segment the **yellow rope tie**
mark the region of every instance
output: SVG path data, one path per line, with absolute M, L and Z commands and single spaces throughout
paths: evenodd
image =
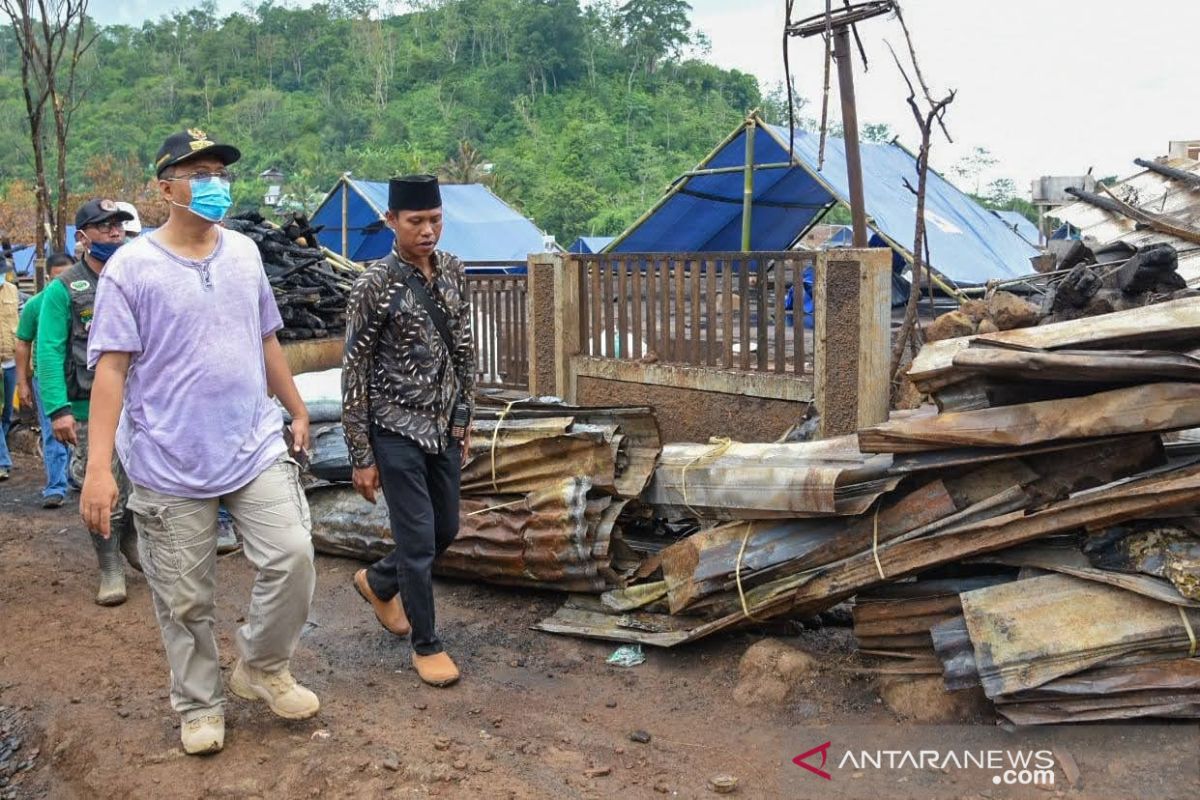
M 531 398 L 522 398 L 508 403 L 500 415 L 497 421 L 496 427 L 493 433 L 490 449 L 491 481 L 494 492 L 499 493 L 496 464 L 496 451 L 499 433 L 505 418 L 511 410 L 514 405 L 520 402 L 524 402 Z
M 743 613 L 746 618 L 759 622 L 763 621 L 750 613 L 743 588 L 741 578 L 741 571 L 745 550 L 749 539 L 753 531 L 753 522 L 748 522 L 746 531 L 743 537 L 735 565 L 735 580 Z
M 730 449 L 734 443 L 729 437 L 711 437 L 709 441 L 713 448 L 698 455 L 681 468 L 681 490 L 683 498 L 683 506 L 696 517 L 702 516 L 690 504 L 688 494 L 686 478 L 688 470 L 702 460 L 710 458 L 718 458 Z
M 1197 653 L 1198 646 L 1197 638 L 1190 621 L 1186 613 L 1184 608 L 1180 606 L 1176 606 L 1183 622 L 1184 627 L 1190 641 L 1189 658 L 1194 658 Z
M 878 523 L 880 509 L 877 505 L 874 516 L 873 529 L 873 543 L 872 552 L 880 579 L 887 580 L 878 554 L 878 532 L 879 528 Z
M 468 513 L 464 516 L 470 517 L 509 507 L 516 505 L 522 504 L 526 502 L 526 498 L 523 497 L 516 500 L 504 503 L 494 505 Z

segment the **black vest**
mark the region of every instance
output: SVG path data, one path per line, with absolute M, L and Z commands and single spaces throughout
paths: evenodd
M 95 373 L 87 367 L 88 336 L 91 326 L 97 286 L 98 276 L 82 259 L 57 278 L 67 288 L 70 298 L 70 324 L 65 372 L 68 398 L 73 401 L 89 400 Z

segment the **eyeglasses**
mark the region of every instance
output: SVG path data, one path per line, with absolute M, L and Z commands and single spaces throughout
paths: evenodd
M 192 180 L 209 181 L 215 179 L 232 182 L 235 176 L 227 170 L 222 170 L 215 172 L 210 172 L 206 171 L 173 176 L 162 179 L 167 181 Z
M 110 220 L 94 223 L 90 223 L 82 227 L 93 228 L 101 232 L 107 233 L 124 230 L 122 221 L 116 220 Z

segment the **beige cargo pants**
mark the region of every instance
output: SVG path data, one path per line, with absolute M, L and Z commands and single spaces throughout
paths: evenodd
M 225 504 L 244 540 L 244 553 L 258 571 L 245 624 L 237 632 L 236 643 L 241 656 L 249 665 L 271 673 L 287 667 L 306 621 L 315 586 L 310 512 L 299 481 L 297 464 L 283 456 L 242 489 L 219 498 L 199 500 L 169 496 L 134 484 L 128 503 L 139 532 L 139 550 L 146 579 L 152 590 L 155 610 L 171 672 L 171 706 L 186 719 L 223 710 L 224 698 L 214 631 L 217 524 L 218 503 Z

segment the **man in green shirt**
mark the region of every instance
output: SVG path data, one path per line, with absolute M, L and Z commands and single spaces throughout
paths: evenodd
M 46 485 L 43 491 L 43 508 L 57 508 L 63 505 L 68 489 L 68 463 L 70 452 L 68 446 L 55 439 L 38 390 L 39 384 L 33 371 L 35 360 L 34 347 L 44 292 L 39 292 L 27 301 L 22 309 L 16 334 L 16 363 L 17 385 L 22 408 L 37 408 L 43 447 L 43 458 L 46 474 Z M 56 253 L 46 258 L 47 277 L 52 281 L 73 264 L 72 258 L 62 253 Z
M 83 485 L 87 462 L 87 427 L 93 371 L 87 367 L 87 346 L 99 274 L 125 237 L 122 223 L 132 217 L 109 199 L 93 199 L 83 204 L 75 214 L 76 235 L 85 252 L 76 263 L 44 289 L 37 331 L 37 373 L 44 409 L 50 420 L 54 437 L 61 443 L 74 446 L 68 472 L 78 485 Z M 114 453 L 111 466 L 120 493 L 111 517 L 111 535 L 106 538 L 95 530 L 89 531 L 98 557 L 101 581 L 96 600 L 99 605 L 118 605 L 127 599 L 121 553 L 136 569 L 139 565 L 135 532 L 125 506 L 131 485 Z

